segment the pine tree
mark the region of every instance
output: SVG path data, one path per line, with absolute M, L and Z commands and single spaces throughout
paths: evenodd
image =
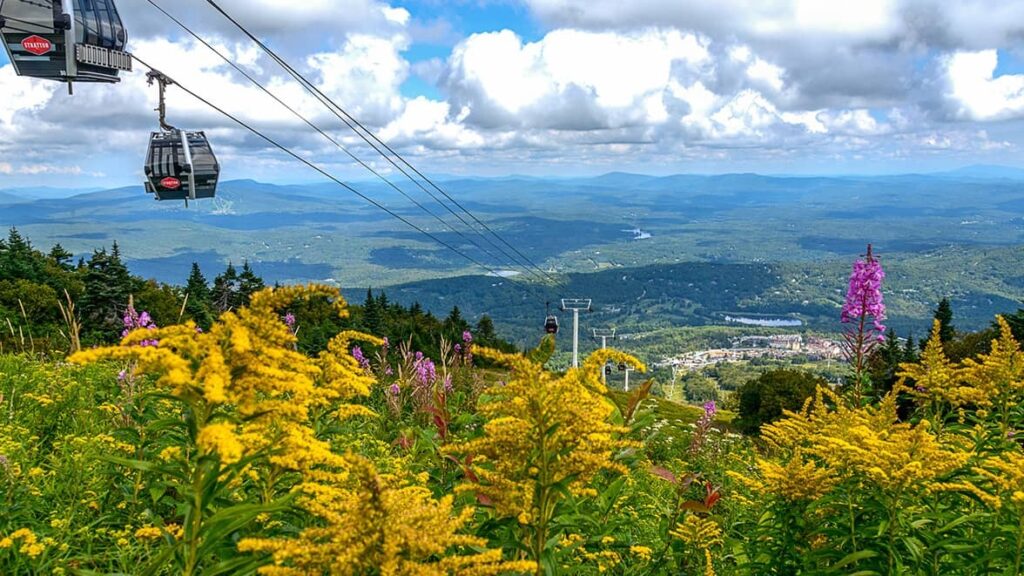
M 485 314 L 478 320 L 475 330 L 474 339 L 484 345 L 493 345 L 497 338 L 493 321 L 490 316 Z
M 232 310 L 238 307 L 240 299 L 240 282 L 236 270 L 230 261 L 225 271 L 214 279 L 213 287 L 211 293 L 211 302 L 213 309 L 220 313 Z
M 52 248 L 48 256 L 57 265 L 66 270 L 72 270 L 73 268 L 72 264 L 73 254 L 65 249 L 60 243 L 56 243 Z
M 9 231 L 7 242 L 0 242 L 0 280 L 27 280 L 33 282 L 41 283 L 46 279 L 41 277 L 41 267 L 34 255 L 31 243 L 20 234 L 13 226 Z
M 121 315 L 127 305 L 131 289 L 131 278 L 121 260 L 103 249 L 95 251 L 85 266 L 84 281 L 84 292 L 79 303 L 84 329 L 92 338 L 104 341 L 110 341 L 119 337 L 122 326 Z
M 368 289 L 366 299 L 363 308 L 363 327 L 369 333 L 374 335 L 381 334 L 380 330 L 382 326 L 381 317 L 381 313 L 378 307 L 377 300 L 373 297 L 372 289 Z
M 190 275 L 186 284 L 187 300 L 185 307 L 186 312 L 203 330 L 207 330 L 211 326 L 213 319 L 210 288 L 197 263 L 193 262 Z
M 871 377 L 876 397 L 881 398 L 891 390 L 896 381 L 900 363 L 903 362 L 904 350 L 901 345 L 894 329 L 890 328 L 885 335 L 885 339 L 881 346 L 876 349 L 871 362 Z
M 110 256 L 110 269 L 109 271 L 110 281 L 116 284 L 125 292 L 130 294 L 135 287 L 135 283 L 126 265 L 121 258 L 119 247 L 116 241 L 113 244 Z M 124 306 L 128 305 L 125 302 Z
M 916 344 L 912 333 L 910 333 L 906 340 L 903 351 L 903 357 L 902 361 L 906 363 L 912 363 L 917 361 L 919 357 L 919 350 Z
M 258 276 L 254 271 L 246 259 L 243 263 L 243 268 L 239 278 L 240 285 L 239 288 L 239 305 L 247 305 L 252 295 L 267 287 L 262 277 Z
M 934 319 L 940 321 L 940 330 L 939 334 L 940 340 L 943 344 L 952 341 L 955 336 L 955 329 L 953 325 L 953 312 L 949 298 L 943 298 L 939 303 L 937 308 L 934 313 Z
M 445 334 L 452 338 L 461 338 L 462 333 L 469 329 L 469 325 L 462 316 L 461 311 L 458 306 L 454 306 L 448 316 L 443 323 L 443 330 Z

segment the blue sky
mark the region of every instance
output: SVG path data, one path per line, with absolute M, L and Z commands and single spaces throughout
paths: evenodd
M 331 96 L 426 172 L 455 174 L 584 175 L 620 170 L 661 174 L 753 171 L 790 174 L 926 172 L 973 164 L 1024 165 L 1024 53 L 1017 23 L 1024 21 L 1024 4 L 977 0 L 955 3 L 932 0 L 790 0 L 752 5 L 742 0 L 690 4 L 668 0 L 420 0 L 416 1 L 338 0 L 302 4 L 283 0 L 223 0 L 226 9 L 281 52 Z M 72 98 L 58 85 L 15 76 L 4 54 L 0 58 L 0 188 L 31 185 L 117 185 L 138 183 L 147 135 L 154 126 L 152 92 L 139 69 L 117 85 L 80 85 Z M 344 179 L 363 179 L 366 174 L 142 2 L 119 3 L 136 54 Z M 172 91 L 168 105 L 174 121 L 209 133 L 228 177 L 248 177 L 279 182 L 316 180 L 316 176 L 186 96 Z M 364 160 L 388 168 L 231 27 L 196 0 L 164 1 L 165 5 L 318 124 L 331 131 Z

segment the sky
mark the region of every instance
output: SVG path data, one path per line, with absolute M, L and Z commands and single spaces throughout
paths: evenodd
M 223 8 L 276 50 L 333 99 L 424 171 L 432 174 L 574 176 L 619 171 L 650 173 L 872 174 L 937 171 L 974 164 L 1024 165 L 1024 2 L 1000 0 L 717 0 L 711 3 L 668 0 L 430 0 L 383 2 L 373 0 L 220 0 Z M 139 184 L 149 131 L 156 129 L 156 88 L 147 86 L 141 65 L 115 85 L 78 84 L 72 97 L 63 85 L 16 76 L 0 52 L 0 188 L 22 186 L 92 187 Z M 367 173 L 143 0 L 122 0 L 117 4 L 130 35 L 129 50 L 177 81 L 346 180 L 366 179 Z M 370 165 L 388 175 L 389 167 L 203 0 L 155 0 Z M 223 177 L 278 182 L 313 182 L 322 178 L 182 92 L 170 88 L 167 119 L 177 127 L 206 131 L 223 166 Z

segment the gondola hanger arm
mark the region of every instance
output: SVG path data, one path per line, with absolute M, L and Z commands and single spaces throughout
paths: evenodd
M 154 110 L 159 113 L 159 121 L 161 128 L 166 131 L 172 131 L 176 129 L 166 122 L 165 90 L 167 86 L 174 85 L 174 81 L 159 71 L 151 69 L 147 74 L 147 83 L 152 86 L 155 81 L 158 85 L 159 91 L 159 100 L 158 107 Z

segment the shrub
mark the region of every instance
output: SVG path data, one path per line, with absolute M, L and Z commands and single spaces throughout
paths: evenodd
M 827 382 L 822 378 L 813 374 L 799 370 L 789 369 L 778 369 L 765 372 L 761 376 L 742 385 L 736 393 L 738 416 L 735 423 L 740 430 L 749 434 L 757 433 L 763 425 L 780 419 L 786 410 L 795 411 L 800 409 L 808 398 L 812 397 L 819 386 L 827 386 Z

